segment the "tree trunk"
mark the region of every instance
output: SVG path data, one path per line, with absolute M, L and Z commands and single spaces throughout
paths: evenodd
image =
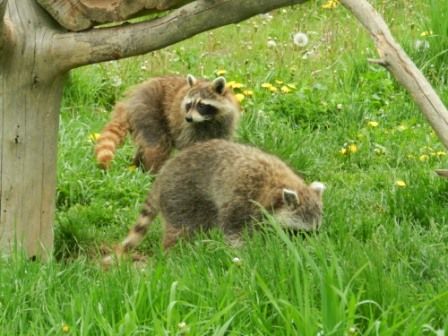
M 51 251 L 53 243 L 53 233 L 52 229 L 55 199 L 58 120 L 64 75 L 53 71 L 53 63 L 46 57 L 47 51 L 50 19 L 33 1 L 27 0 L 10 1 L 7 11 L 10 19 L 14 24 L 14 28 L 9 39 L 4 40 L 0 58 L 0 218 L 0 247 L 3 252 L 9 252 L 16 248 L 25 250 L 29 257 L 40 256 L 47 257 Z

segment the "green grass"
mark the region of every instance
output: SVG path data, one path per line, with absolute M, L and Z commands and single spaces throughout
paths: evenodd
M 57 204 L 55 235 L 55 259 L 46 264 L 26 261 L 20 254 L 11 259 L 0 259 L 0 334 L 7 335 L 436 335 L 448 330 L 448 181 L 434 175 L 434 168 L 448 168 L 448 156 L 432 130 L 409 96 L 384 69 L 367 63 L 367 59 L 378 56 L 371 40 L 358 23 L 340 6 L 332 10 L 321 9 L 322 2 L 311 1 L 303 5 L 273 12 L 272 20 L 260 16 L 239 24 L 202 34 L 166 49 L 131 59 L 95 65 L 73 71 L 65 89 L 60 126 Z M 166 256 L 160 249 L 161 226 L 158 220 L 139 251 L 148 255 L 148 265 L 142 269 L 126 263 L 105 273 L 98 265 L 101 247 L 110 245 L 122 238 L 133 223 L 154 177 L 128 168 L 134 152 L 130 142 L 120 149 L 111 171 L 103 172 L 95 166 L 91 134 L 101 130 L 114 103 L 128 87 L 150 77 L 168 73 L 192 74 L 211 78 L 220 69 L 227 71 L 226 78 L 243 84 L 254 93 L 243 100 L 244 115 L 238 133 L 238 141 L 253 144 L 280 157 L 305 176 L 307 181 L 320 180 L 328 186 L 324 196 L 325 216 L 323 229 L 319 234 L 308 236 L 290 236 L 277 228 L 270 218 L 266 219 L 264 230 L 246 238 L 244 247 L 236 250 L 226 245 L 219 231 L 180 243 Z M 441 61 L 447 37 L 445 13 L 434 9 L 447 7 L 443 1 L 378 1 L 371 1 L 384 15 L 393 33 L 434 85 L 444 102 L 448 103 L 447 63 Z M 310 39 L 308 46 L 300 48 L 292 44 L 292 34 L 298 31 L 306 32 Z M 415 39 L 429 39 L 430 49 L 415 50 Z M 272 83 L 279 91 L 272 94 L 262 83 Z M 288 93 L 281 92 L 281 87 L 288 84 L 296 86 Z M 267 48 L 268 38 L 277 42 L 276 48 Z M 421 37 L 421 32 L 429 30 L 436 36 Z

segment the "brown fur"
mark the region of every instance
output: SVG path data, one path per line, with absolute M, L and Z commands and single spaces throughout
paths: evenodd
M 95 151 L 98 164 L 103 168 L 108 168 L 115 154 L 116 148 L 122 144 L 127 133 L 130 132 L 137 147 L 134 163 L 155 174 L 167 159 L 174 148 L 182 149 L 196 142 L 217 138 L 231 139 L 235 130 L 240 114 L 240 106 L 234 95 L 225 85 L 225 78 L 219 77 L 213 81 L 197 80 L 190 74 L 187 78 L 176 76 L 157 77 L 142 83 L 129 92 L 125 98 L 116 104 L 111 120 L 104 128 L 97 142 Z
M 139 244 L 148 230 L 150 224 L 160 211 L 165 223 L 164 249 L 175 243 L 178 237 L 188 235 L 199 230 L 207 230 L 213 227 L 219 227 L 232 242 L 238 239 L 243 228 L 251 228 L 253 220 L 261 219 L 263 212 L 261 207 L 269 212 L 286 228 L 309 231 L 318 229 L 321 223 L 322 211 L 322 194 L 325 186 L 319 182 L 314 182 L 309 186 L 284 163 L 274 156 L 265 153 L 255 148 L 222 140 L 213 140 L 196 144 L 184 150 L 167 162 L 158 175 L 154 183 L 135 226 L 130 231 L 127 237 L 118 248 L 117 254 L 125 253 Z

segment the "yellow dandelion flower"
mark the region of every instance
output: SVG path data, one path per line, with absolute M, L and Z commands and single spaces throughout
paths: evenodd
M 274 86 L 270 83 L 262 83 L 261 86 L 263 88 L 267 88 L 268 89 Z
M 227 87 L 234 89 L 239 89 L 245 86 L 244 85 L 244 84 L 234 81 L 230 81 L 228 82 L 227 83 Z
M 332 9 L 336 8 L 339 3 L 339 1 L 337 0 L 328 0 L 326 3 L 321 6 L 324 9 Z
M 245 97 L 244 94 L 238 93 L 236 94 L 235 95 L 236 99 L 240 102 L 241 102 L 243 101 Z
M 281 92 L 286 93 L 288 93 L 292 91 L 288 86 L 283 85 L 281 88 Z
M 64 323 L 62 326 L 62 332 L 64 333 L 68 333 L 70 331 L 70 327 L 66 324 Z
M 447 155 L 447 153 L 443 151 L 437 151 L 436 154 L 438 157 L 445 156 Z
M 423 162 L 429 160 L 429 156 L 425 154 L 421 155 L 420 154 L 419 160 Z
M 376 121 L 369 121 L 367 124 L 368 126 L 373 128 L 378 127 L 379 123 Z
M 349 152 L 352 153 L 356 153 L 358 150 L 358 148 L 356 144 L 350 144 L 348 147 Z
M 133 172 L 135 171 L 137 167 L 135 167 L 137 166 L 133 164 L 128 167 L 128 171 Z
M 88 136 L 88 140 L 92 142 L 96 142 L 99 138 L 100 137 L 100 133 L 92 133 Z
M 344 147 L 340 149 L 339 153 L 343 155 L 346 155 L 348 151 L 347 152 L 347 148 Z
M 432 30 L 428 30 L 430 31 L 424 31 L 419 35 L 422 37 L 429 36 L 433 35 L 433 34 Z
M 220 70 L 216 70 L 215 72 L 217 76 L 222 76 L 226 74 L 227 72 L 227 71 L 223 69 L 218 69 Z
M 396 182 L 395 180 L 395 185 L 398 187 L 403 188 L 407 186 L 408 185 L 404 182 L 406 181 L 401 180 L 397 180 Z
M 280 85 L 284 83 L 283 81 L 279 80 L 275 80 L 276 84 L 279 84 Z
M 268 88 L 268 90 L 274 93 L 278 91 L 278 88 L 274 86 L 272 86 Z
M 245 96 L 253 96 L 254 94 L 253 90 L 244 90 L 243 93 Z
M 234 87 L 232 86 L 234 86 L 236 82 L 234 81 L 228 81 L 226 84 L 227 87 L 232 88 Z

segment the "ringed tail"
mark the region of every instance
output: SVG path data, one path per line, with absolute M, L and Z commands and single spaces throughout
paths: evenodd
M 125 255 L 137 246 L 138 246 L 145 236 L 148 230 L 150 225 L 157 215 L 158 213 L 157 209 L 151 205 L 149 199 L 147 199 L 134 226 L 132 227 L 127 236 L 121 243 L 114 248 L 114 254 L 106 256 L 102 261 L 103 266 L 107 268 L 108 267 L 117 261 L 119 261 Z
M 114 158 L 116 149 L 122 144 L 129 130 L 129 124 L 126 117 L 126 110 L 124 104 L 118 103 L 115 108 L 111 121 L 106 124 L 101 133 L 97 141 L 95 149 L 96 161 L 101 168 L 106 169 L 110 166 L 112 159 Z

